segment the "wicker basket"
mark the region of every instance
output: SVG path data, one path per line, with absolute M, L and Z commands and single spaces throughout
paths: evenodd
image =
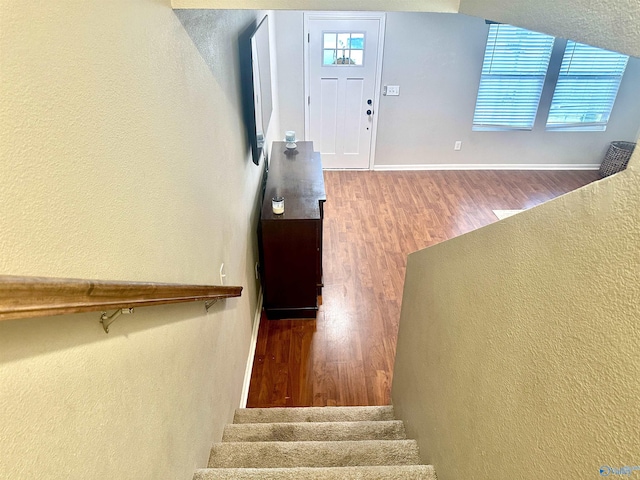
M 636 145 L 635 143 L 622 141 L 617 141 L 611 143 L 599 170 L 600 177 L 605 177 L 621 171 L 625 169 Z

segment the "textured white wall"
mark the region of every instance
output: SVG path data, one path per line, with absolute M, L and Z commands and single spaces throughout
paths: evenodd
M 280 96 L 279 111 L 282 119 L 281 125 L 283 130 L 295 130 L 298 138 L 304 138 L 305 129 L 304 94 L 304 47 L 303 36 L 304 20 L 302 11 L 278 11 L 274 13 L 276 18 L 278 73 L 278 91 L 282 92 Z M 280 139 L 285 137 L 282 131 Z
M 219 264 L 226 264 L 228 283 L 245 286 L 243 297 L 218 304 L 206 315 L 202 303 L 140 309 L 132 316 L 119 319 L 105 335 L 95 314 L 0 322 L 0 436 L 3 446 L 0 462 L 2 478 L 130 479 L 135 478 L 189 479 L 195 468 L 206 464 L 209 449 L 239 401 L 257 295 L 253 269 L 256 258 L 257 199 L 262 169 L 251 164 L 240 108 L 237 37 L 240 31 L 260 17 L 257 12 L 214 12 L 207 33 L 213 56 L 204 60 L 167 0 L 95 0 L 73 4 L 0 2 L 0 157 L 0 274 L 219 284 Z
M 483 19 L 462 15 L 441 13 L 389 12 L 387 16 L 382 81 L 382 85 L 400 85 L 400 96 L 380 96 L 375 168 L 515 168 L 519 166 L 543 168 L 552 167 L 579 167 L 599 165 L 610 142 L 617 140 L 633 140 L 640 125 L 640 98 L 637 87 L 640 82 L 640 59 L 632 58 L 629 63 L 610 122 L 605 132 L 545 132 L 544 125 L 552 94 L 552 89 L 545 90 L 541 103 L 539 120 L 531 132 L 472 132 L 472 123 L 488 28 Z M 276 16 L 278 24 L 278 58 L 281 99 L 282 127 L 304 125 L 304 68 L 302 56 L 305 47 L 302 12 L 278 12 Z M 454 151 L 454 142 L 462 140 L 462 151 Z
M 488 27 L 482 19 L 458 14 L 416 13 L 395 12 L 387 14 L 383 84 L 400 85 L 400 96 L 382 96 L 379 107 L 379 118 L 376 154 L 376 167 L 403 165 L 420 167 L 434 165 L 447 167 L 459 165 L 473 167 L 480 165 L 511 166 L 515 165 L 548 166 L 599 165 L 611 141 L 622 140 L 633 141 L 640 126 L 640 96 L 637 89 L 640 84 L 640 59 L 630 59 L 607 130 L 603 132 L 545 132 L 546 115 L 552 99 L 553 84 L 547 85 L 540 103 L 538 120 L 531 132 L 473 132 L 472 124 L 486 42 Z M 462 141 L 462 150 L 454 151 L 455 141 Z

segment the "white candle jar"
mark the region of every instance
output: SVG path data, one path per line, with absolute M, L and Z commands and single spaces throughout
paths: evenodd
M 272 209 L 274 214 L 283 214 L 284 212 L 284 197 L 278 197 L 280 196 L 276 197 L 272 197 Z
M 294 143 L 296 142 L 296 138 L 295 131 L 286 131 L 285 134 L 285 141 L 288 143 Z

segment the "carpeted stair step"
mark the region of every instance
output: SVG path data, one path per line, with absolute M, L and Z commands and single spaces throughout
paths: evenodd
M 406 436 L 403 422 L 396 420 L 385 421 L 332 422 L 263 423 L 228 424 L 225 428 L 222 442 L 251 442 L 278 441 L 282 442 L 303 441 L 318 441 L 329 440 L 333 441 L 360 440 L 404 440 Z
M 236 410 L 233 424 L 249 423 L 324 422 L 382 421 L 395 420 L 393 406 L 380 406 L 376 407 L 311 407 L 289 408 L 252 408 Z
M 413 440 L 364 440 L 360 441 L 343 441 L 339 442 L 325 441 L 289 442 L 226 442 L 215 444 L 212 448 L 208 466 L 212 468 L 280 468 L 303 467 L 338 467 L 349 466 L 416 465 L 420 463 L 417 443 Z
M 434 468 L 430 465 L 411 465 L 409 466 L 371 466 L 349 467 L 317 468 L 252 468 L 242 469 L 224 468 L 218 469 L 213 468 L 197 470 L 194 476 L 194 480 L 436 480 Z

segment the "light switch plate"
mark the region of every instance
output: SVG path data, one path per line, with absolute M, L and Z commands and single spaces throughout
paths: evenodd
M 399 94 L 399 92 L 400 86 L 396 85 L 387 85 L 386 88 L 386 95 L 389 96 L 398 96 Z

